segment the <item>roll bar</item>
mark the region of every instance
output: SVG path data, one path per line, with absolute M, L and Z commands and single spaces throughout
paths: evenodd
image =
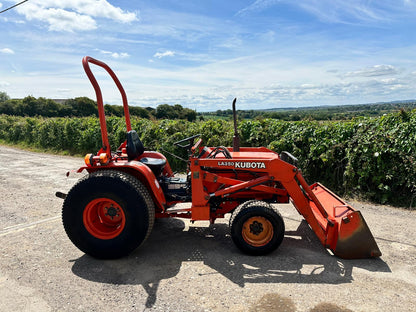
M 131 125 L 127 97 L 123 87 L 115 74 L 109 66 L 104 63 L 89 56 L 85 56 L 82 60 L 82 64 L 86 74 L 88 77 L 94 89 L 96 94 L 97 104 L 101 130 L 102 140 L 102 151 L 106 153 L 111 158 L 111 148 L 109 143 L 103 102 L 102 93 L 98 83 L 95 77 L 90 68 L 89 63 L 94 64 L 106 70 L 113 80 L 121 94 L 122 98 L 127 132 L 131 130 Z

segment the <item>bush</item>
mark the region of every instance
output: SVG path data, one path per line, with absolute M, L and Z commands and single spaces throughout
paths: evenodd
M 240 123 L 239 128 L 242 146 L 266 146 L 277 152 L 288 151 L 299 159 L 299 166 L 309 182 L 319 181 L 341 195 L 358 195 L 373 202 L 406 205 L 412 205 L 416 192 L 416 110 L 409 112 L 398 112 L 375 118 L 362 118 L 350 121 L 331 122 L 303 121 L 290 122 L 271 119 L 245 120 Z M 99 119 L 94 117 L 74 118 L 37 118 L 0 115 L 0 140 L 10 143 L 21 143 L 39 148 L 74 154 L 84 154 L 98 151 L 102 145 Z M 153 150 L 158 150 L 165 154 L 174 170 L 185 170 L 186 163 L 170 155 L 170 152 L 187 159 L 187 151 L 174 146 L 173 142 L 200 133 L 206 146 L 232 145 L 233 127 L 232 122 L 221 120 L 213 120 L 194 122 L 166 119 L 158 121 L 132 117 L 132 128 L 137 130 L 146 148 Z M 124 117 L 107 117 L 107 125 L 111 147 L 113 151 L 125 140 L 126 134 Z

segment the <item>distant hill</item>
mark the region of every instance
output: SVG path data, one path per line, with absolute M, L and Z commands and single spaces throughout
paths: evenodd
M 239 118 L 249 119 L 256 118 L 269 118 L 293 121 L 306 119 L 317 120 L 344 120 L 356 117 L 362 117 L 379 116 L 388 113 L 400 110 L 405 110 L 407 111 L 416 109 L 416 100 L 402 100 L 400 101 L 382 102 L 376 103 L 341 105 L 329 105 L 301 107 L 276 108 L 253 110 L 238 110 L 238 114 Z M 212 112 L 199 113 L 200 118 L 209 119 L 228 119 L 232 118 L 232 109 L 226 110 L 219 110 Z

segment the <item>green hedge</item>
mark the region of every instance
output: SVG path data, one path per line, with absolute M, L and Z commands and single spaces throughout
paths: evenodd
M 380 203 L 387 203 L 409 207 L 416 206 L 416 133 L 416 110 L 409 112 L 401 112 L 390 114 L 377 118 L 365 118 L 342 122 L 323 122 L 309 121 L 289 122 L 270 119 L 258 120 L 245 120 L 240 123 L 239 128 L 242 146 L 266 146 L 276 151 L 289 151 L 299 159 L 299 166 L 309 182 L 319 181 L 341 195 L 357 195 L 365 199 Z M 0 140 L 10 144 L 16 143 L 43 149 L 74 154 L 83 154 L 97 151 L 101 145 L 101 137 L 98 119 L 90 117 L 82 118 L 45 118 L 17 117 L 0 115 Z M 174 120 L 151 121 L 146 119 L 132 118 L 132 128 L 137 130 L 145 146 L 150 149 L 170 152 L 186 158 L 186 152 L 173 146 L 173 142 L 201 132 L 205 145 L 212 146 L 223 145 L 232 146 L 233 127 L 231 122 L 220 120 L 193 122 Z M 125 125 L 123 117 L 108 117 L 107 122 L 110 144 L 114 150 L 125 139 Z M 170 156 L 165 152 L 174 170 L 183 170 L 185 166 L 181 161 Z

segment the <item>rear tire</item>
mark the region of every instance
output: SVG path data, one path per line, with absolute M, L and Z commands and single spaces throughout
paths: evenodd
M 122 172 L 110 170 L 104 170 L 90 174 L 82 179 L 70 190 L 63 204 L 62 217 L 64 228 L 71 241 L 82 251 L 96 258 L 110 259 L 123 257 L 129 254 L 145 241 L 151 232 L 154 223 L 155 211 L 153 201 L 147 189 L 141 182 L 131 175 Z
M 271 252 L 278 248 L 284 237 L 285 228 L 283 219 L 278 211 L 273 208 L 270 204 L 260 201 L 253 200 L 242 204 L 236 208 L 232 215 L 230 222 L 231 237 L 238 248 L 245 253 L 253 255 L 263 255 Z

